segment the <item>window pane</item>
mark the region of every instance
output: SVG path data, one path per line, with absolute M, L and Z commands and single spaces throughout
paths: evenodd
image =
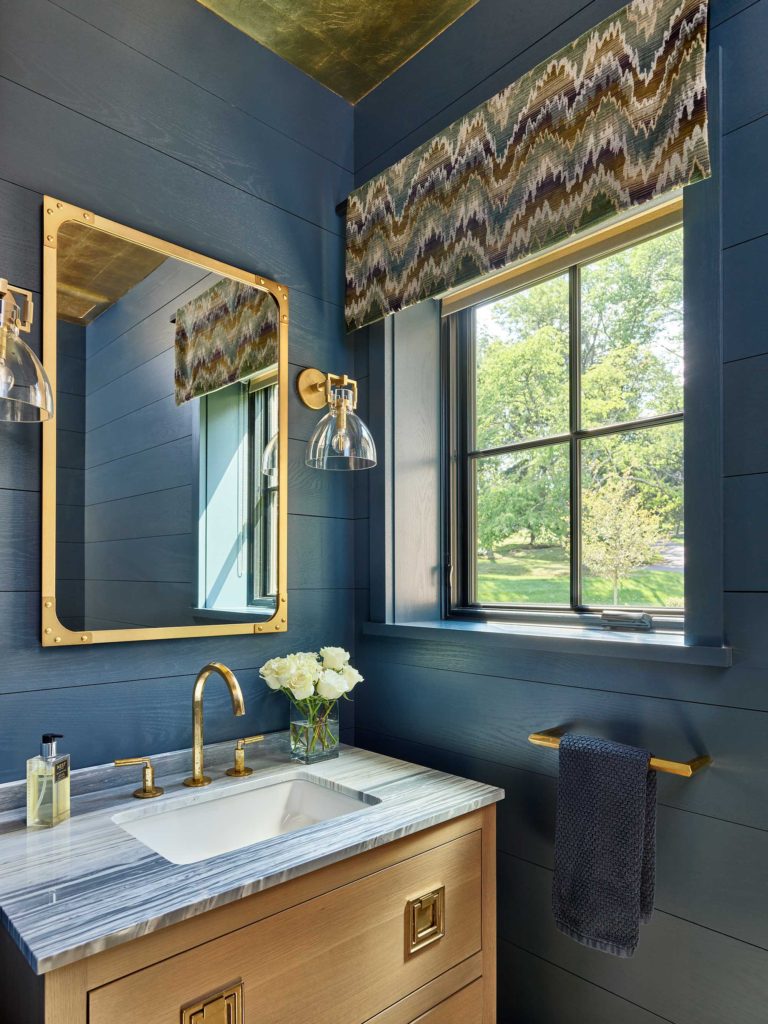
M 476 492 L 475 521 L 477 558 L 475 588 L 476 600 L 482 604 L 569 604 L 570 576 L 568 552 L 569 524 L 569 445 L 559 444 L 473 460 Z
M 568 382 L 569 314 L 568 276 L 566 274 L 475 309 L 475 449 L 485 449 L 565 433 L 569 427 L 569 386 Z
M 582 535 L 583 601 L 586 605 L 661 608 L 682 608 L 684 589 L 683 454 L 683 424 L 677 423 L 582 441 Z
M 581 320 L 582 426 L 586 428 L 679 411 L 683 409 L 683 231 L 677 229 L 589 264 L 581 269 Z

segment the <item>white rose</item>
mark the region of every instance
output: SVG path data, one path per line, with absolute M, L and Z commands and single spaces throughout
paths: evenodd
M 338 647 L 323 647 L 319 653 L 323 660 L 323 668 L 339 671 L 349 662 L 350 654 L 342 648 Z
M 275 690 L 280 689 L 282 685 L 280 679 L 274 674 L 261 671 L 262 678 L 263 678 L 270 689 Z
M 309 679 L 294 679 L 289 683 L 289 687 L 294 699 L 301 701 L 314 695 L 314 682 Z
M 357 669 L 350 665 L 345 665 L 341 672 L 341 674 L 346 684 L 347 692 L 351 692 L 357 684 L 362 681 L 364 678 Z
M 341 697 L 347 691 L 347 685 L 341 673 L 330 669 L 325 669 L 322 673 L 317 685 L 317 691 L 320 696 L 327 700 L 335 700 Z
M 288 656 L 289 670 L 286 684 L 296 700 L 302 700 L 314 695 L 314 686 L 322 670 L 316 655 L 310 652 L 300 652 Z
M 312 652 L 298 652 L 284 657 L 271 659 L 262 666 L 260 674 L 270 688 L 275 690 L 280 689 L 289 690 L 298 701 L 314 695 L 314 685 L 318 678 L 322 669 L 316 654 Z
M 273 658 L 266 662 L 260 669 L 260 674 L 272 689 L 278 689 L 283 687 L 287 678 L 288 668 L 287 658 Z

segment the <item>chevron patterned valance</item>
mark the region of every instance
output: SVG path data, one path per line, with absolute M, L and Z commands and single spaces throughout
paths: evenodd
M 214 285 L 179 309 L 176 315 L 175 362 L 175 399 L 179 405 L 245 378 L 277 362 L 279 331 L 277 304 L 270 293 L 224 277 Z
M 707 0 L 635 0 L 351 194 L 346 215 L 346 321 L 351 330 L 528 256 L 608 217 L 709 175 L 705 68 Z

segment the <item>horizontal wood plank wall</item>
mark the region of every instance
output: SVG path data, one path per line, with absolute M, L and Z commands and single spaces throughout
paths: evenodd
M 57 373 L 59 396 L 68 396 L 59 402 L 57 461 L 57 524 L 60 577 L 63 583 L 58 599 L 58 611 L 61 621 L 76 623 L 72 628 L 81 628 L 85 609 L 85 542 L 83 509 L 85 500 L 85 424 L 81 417 L 85 391 L 85 331 L 83 327 L 62 321 L 58 327 L 59 345 Z
M 0 248 L 3 276 L 35 293 L 38 315 L 31 341 L 39 349 L 41 266 L 40 234 L 42 193 L 52 194 L 124 223 L 284 283 L 290 288 L 290 377 L 309 364 L 350 372 L 355 355 L 343 332 L 342 225 L 334 209 L 352 185 L 352 109 L 346 103 L 203 8 L 194 0 L 133 0 L 130 4 L 85 0 L 0 0 L 0 107 L 5 144 L 0 149 Z M 286 726 L 287 706 L 258 679 L 257 668 L 269 657 L 291 650 L 353 644 L 354 563 L 331 556 L 354 547 L 353 484 L 335 486 L 303 467 L 303 444 L 318 419 L 290 396 L 289 630 L 287 635 L 173 641 L 60 650 L 39 648 L 40 429 L 0 423 L 0 616 L 0 780 L 18 779 L 43 730 L 61 731 L 75 767 L 189 745 L 191 687 L 198 668 L 214 657 L 234 667 L 244 685 L 248 718 L 234 720 L 223 687 L 209 687 L 205 735 L 212 740 Z M 94 461 L 151 457 L 154 446 L 187 443 L 170 431 L 167 366 L 156 367 L 157 406 L 141 423 L 143 455 L 131 455 L 126 436 L 109 423 L 117 414 L 132 415 L 110 382 L 147 371 L 146 337 L 137 327 L 133 346 L 93 348 L 92 381 L 109 400 L 91 434 Z M 122 490 L 104 493 L 116 506 L 109 531 L 96 503 L 87 510 L 94 565 L 129 554 L 138 521 L 153 522 L 160 538 L 157 565 L 172 579 L 185 552 L 171 535 L 191 498 L 187 481 L 167 478 L 164 491 L 137 496 L 123 473 Z M 71 487 L 77 488 L 81 398 L 62 393 L 58 415 L 71 418 Z M 66 380 L 75 392 L 78 366 L 66 362 Z M 65 539 L 75 545 L 83 539 L 75 529 Z
M 98 540 L 84 530 L 84 617 L 69 628 L 136 628 L 150 620 L 156 625 L 194 625 L 197 593 L 197 514 L 194 505 L 198 473 L 194 438 L 199 402 L 177 406 L 174 398 L 175 312 L 211 287 L 218 278 L 190 265 L 167 260 L 85 329 L 85 429 L 84 516 L 91 526 L 98 524 Z M 167 491 L 188 496 L 173 518 L 166 518 L 159 529 L 153 503 Z M 121 503 L 131 501 L 130 536 L 126 538 Z M 59 544 L 57 558 L 67 553 Z
M 725 563 L 723 599 L 728 640 L 735 649 L 732 669 L 707 669 L 485 647 L 463 636 L 445 636 L 438 642 L 359 636 L 358 655 L 367 683 L 356 692 L 356 739 L 359 745 L 505 787 L 507 795 L 498 812 L 500 1024 L 649 1024 L 661 1020 L 677 1024 L 760 1024 L 768 1001 L 768 917 L 766 786 L 768 782 L 768 532 L 763 528 L 768 495 L 768 333 L 765 327 L 765 268 L 768 257 L 768 80 L 764 73 L 764 41 L 768 36 L 768 0 L 711 0 L 709 45 L 722 48 L 723 396 Z M 713 755 L 715 766 L 690 781 L 660 778 L 656 912 L 633 959 L 622 962 L 576 945 L 553 929 L 550 902 L 557 757 L 526 742 L 528 732 L 567 723 L 626 741 L 648 744 L 659 755 L 683 759 L 703 751 Z M 503 0 L 483 0 L 355 108 L 356 182 L 363 182 L 620 6 L 616 0 L 559 0 L 546 4 L 510 5 Z M 356 606 L 359 621 L 380 605 L 359 568 Z M 381 547 L 382 540 L 373 534 L 359 542 L 360 559 Z

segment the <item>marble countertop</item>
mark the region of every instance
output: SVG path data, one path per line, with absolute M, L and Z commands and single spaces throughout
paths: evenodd
M 232 742 L 205 747 L 205 765 L 214 782 L 202 792 L 220 791 L 222 796 L 266 778 L 284 781 L 299 773 L 322 779 L 335 788 L 363 793 L 380 801 L 356 812 L 196 863 L 177 866 L 155 853 L 113 822 L 112 815 L 143 805 L 130 797 L 140 780 L 140 767 L 134 771 L 104 766 L 72 772 L 72 818 L 49 830 L 29 831 L 25 828 L 24 783 L 0 785 L 0 919 L 38 975 L 161 928 L 503 799 L 502 790 L 345 745 L 338 758 L 307 767 L 287 761 L 287 733 L 275 733 L 247 751 L 247 761 L 255 774 L 243 779 L 227 778 L 222 772 L 232 764 Z M 154 756 L 158 785 L 165 787 L 165 795 L 149 803 L 156 808 L 192 791 L 181 785 L 191 766 L 190 750 Z

